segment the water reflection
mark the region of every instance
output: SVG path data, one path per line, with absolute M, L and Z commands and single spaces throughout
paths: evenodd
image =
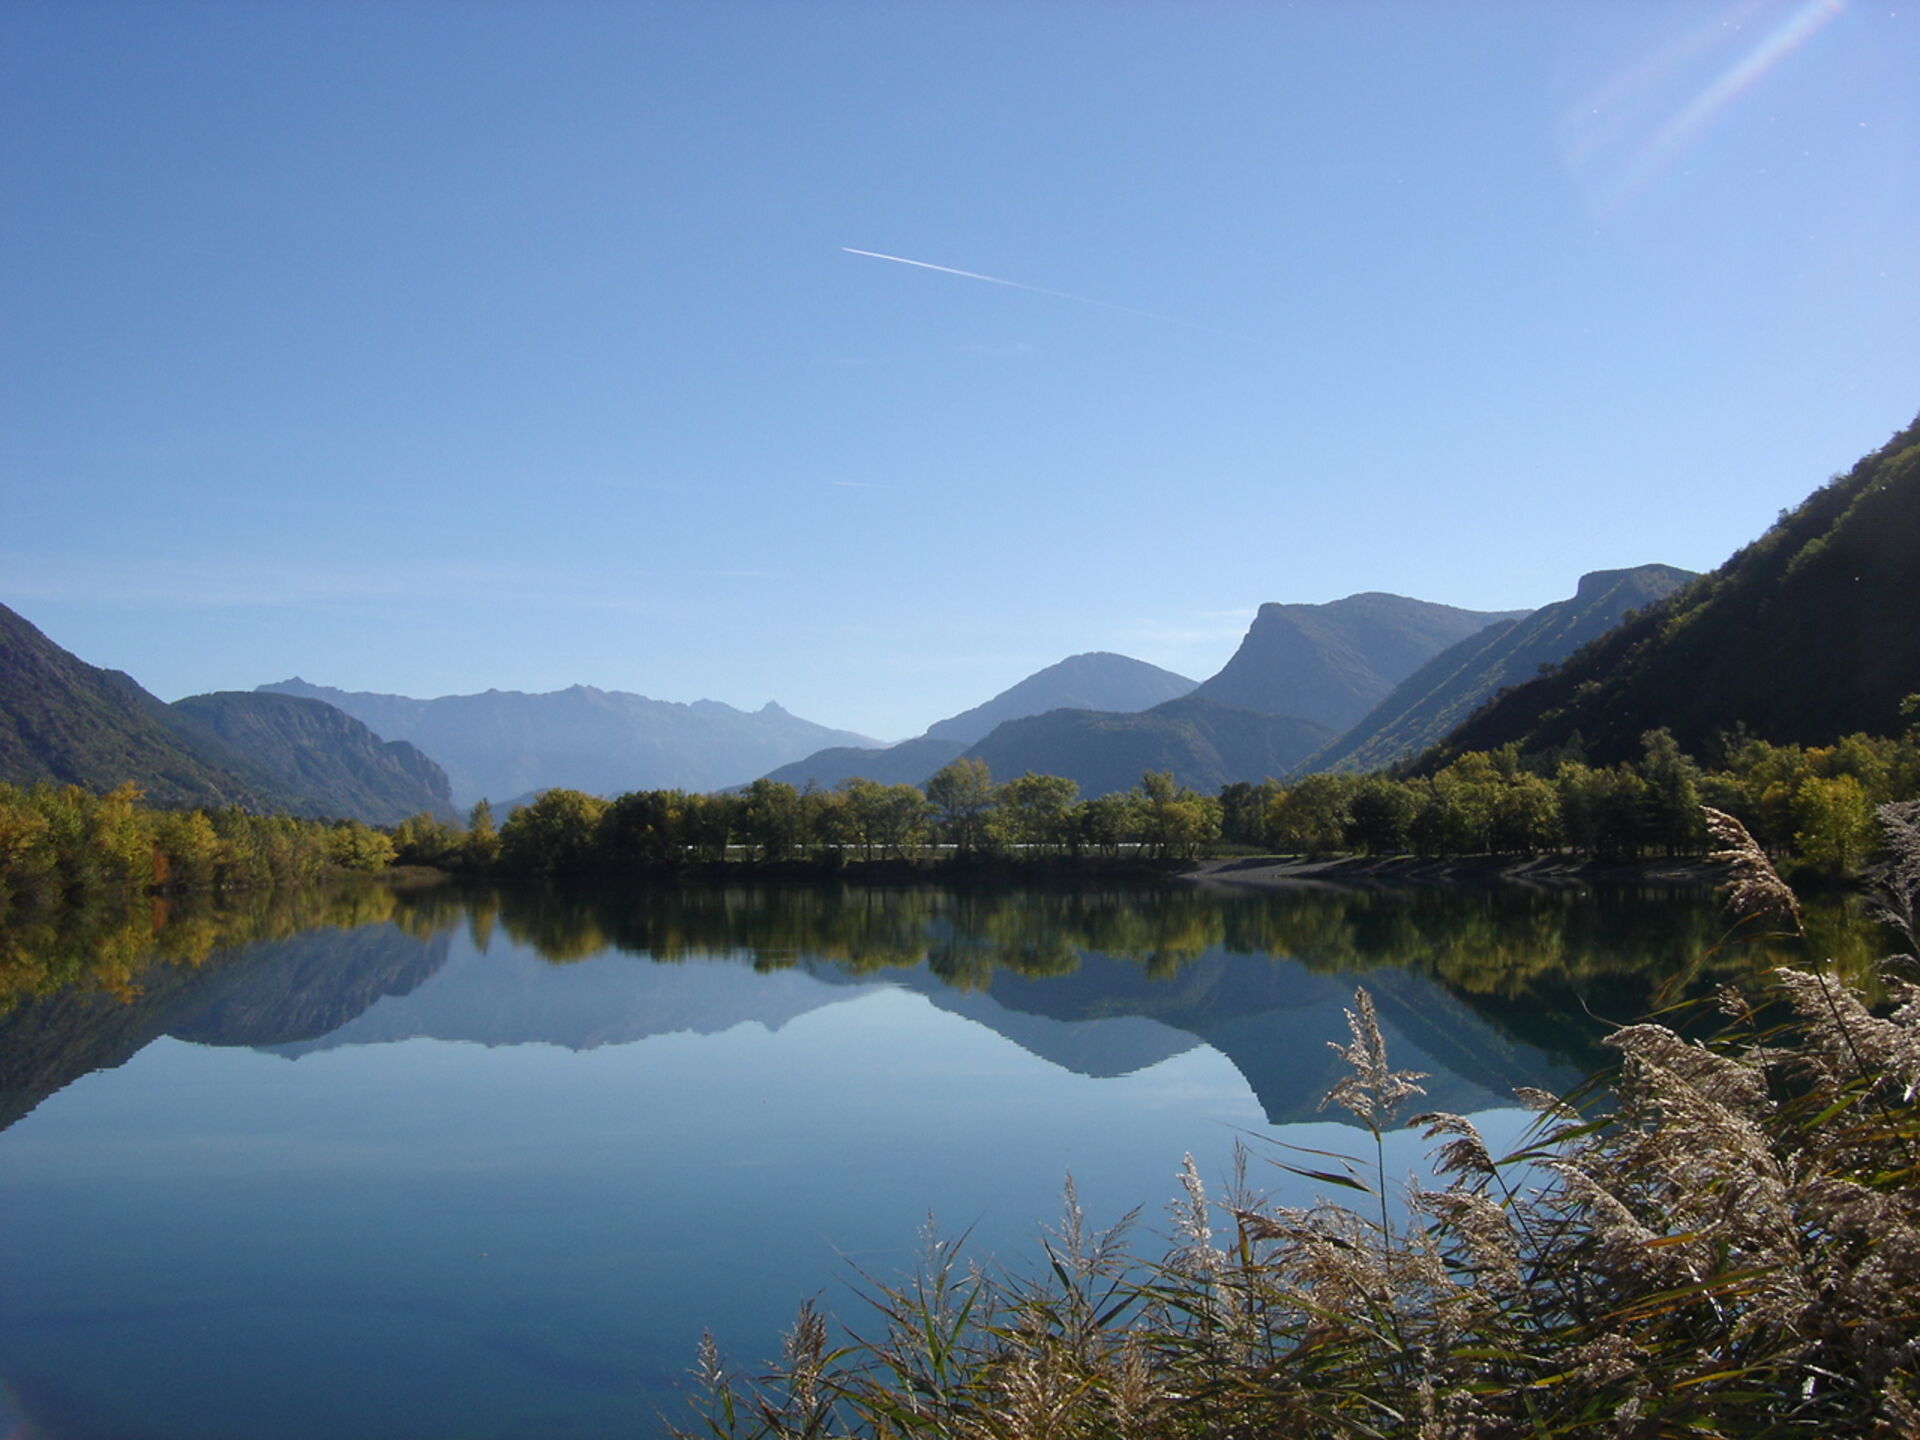
M 215 1045 L 272 1047 L 289 1056 L 329 1046 L 422 1036 L 585 1048 L 682 1030 L 710 1033 L 750 1019 L 771 1026 L 878 981 L 911 988 L 1081 1075 L 1129 1074 L 1204 1041 L 1234 1058 L 1275 1123 L 1291 1117 L 1332 1078 L 1321 1040 L 1341 1034 L 1340 1010 L 1356 977 L 1371 988 L 1400 1045 L 1457 1107 L 1493 1102 L 1519 1083 L 1553 1089 L 1602 1066 L 1604 1028 L 1775 964 L 1822 956 L 1853 975 L 1869 974 L 1880 945 L 1855 908 L 1839 899 L 1810 907 L 1808 942 L 1733 942 L 1712 894 L 1696 887 L 1465 887 L 1401 890 L 1088 887 L 1068 889 L 719 885 L 614 891 L 367 887 L 258 898 L 240 905 L 146 903 L 125 909 L 46 915 L 9 927 L 0 954 L 0 1126 L 78 1075 L 120 1063 L 161 1034 Z M 480 956 L 507 940 L 493 964 L 465 966 L 404 1006 L 394 1004 L 445 966 L 448 936 L 463 929 Z M 611 956 L 677 966 L 723 961 L 721 971 L 676 977 L 604 964 L 564 982 L 547 973 Z
M 1670 891 L 1252 892 L 717 887 L 619 894 L 381 890 L 215 910 L 44 919 L 46 948 L 5 981 L 19 998 L 0 1023 L 0 1245 L 0 1416 L 10 1386 L 21 1426 L 63 1439 L 652 1434 L 706 1325 L 748 1366 L 771 1353 L 796 1298 L 832 1291 L 849 1258 L 883 1277 L 906 1265 L 929 1209 L 986 1255 L 1023 1256 L 1070 1169 L 1096 1224 L 1166 1197 L 1184 1151 L 1217 1177 L 1241 1135 L 1340 1149 L 1352 1136 L 1317 1108 L 1355 981 L 1376 993 L 1396 1064 L 1431 1072 L 1427 1104 L 1479 1114 L 1497 1143 L 1522 1122 L 1500 1106 L 1514 1083 L 1560 1087 L 1591 1067 L 1601 1016 L 1628 1017 L 1674 987 L 1735 977 L 1775 955 L 1728 944 L 1711 896 Z M 1417 1137 L 1392 1137 L 1386 1166 L 1401 1175 L 1418 1163 Z

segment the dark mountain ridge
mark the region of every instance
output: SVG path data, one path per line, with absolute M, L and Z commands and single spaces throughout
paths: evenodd
M 964 742 L 922 736 L 890 746 L 876 748 L 832 747 L 773 770 L 764 778 L 802 788 L 829 789 L 856 777 L 882 784 L 923 785 L 931 776 L 966 750 Z
M 1737 728 L 1776 742 L 1818 746 L 1855 731 L 1890 735 L 1902 730 L 1901 701 L 1920 687 L 1920 419 L 1823 487 L 1723 564 L 1584 647 L 1553 672 L 1495 697 L 1422 760 L 1426 768 L 1462 753 L 1516 742 L 1524 752 L 1578 751 L 1597 764 L 1634 756 L 1644 731 L 1666 726 L 1688 752 L 1711 754 L 1719 736 Z
M 86 665 L 13 611 L 0 605 L 0 780 L 18 784 L 71 783 L 100 793 L 131 780 L 150 803 L 164 807 L 239 805 L 246 809 L 386 824 L 422 810 L 449 813 L 445 775 L 413 747 L 388 745 L 358 721 L 315 701 L 285 702 L 233 693 L 199 696 L 168 706 L 123 673 Z
M 131 780 L 158 806 L 238 804 L 252 809 L 292 808 L 293 799 L 192 717 L 173 710 L 124 673 L 90 666 L 53 642 L 13 610 L 0 605 L 0 780 L 23 785 L 44 782 L 78 785 L 99 793 Z

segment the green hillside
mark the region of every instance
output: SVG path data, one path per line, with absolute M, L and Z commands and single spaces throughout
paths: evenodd
M 446 777 L 437 765 L 410 745 L 385 743 L 359 722 L 320 702 L 246 694 L 213 694 L 166 705 L 125 674 L 88 665 L 49 639 L 20 615 L 0 605 L 0 781 L 21 785 L 41 783 L 73 784 L 98 793 L 132 781 L 152 805 L 163 807 L 222 807 L 389 824 L 423 809 L 450 816 Z
M 263 776 L 248 774 L 212 735 L 190 717 L 175 712 L 124 674 L 84 664 L 16 613 L 0 605 L 0 780 L 21 785 L 49 781 L 104 791 L 132 779 L 154 804 L 165 806 L 241 804 L 250 808 L 285 808 L 288 798 Z
M 1461 753 L 1516 742 L 1528 753 L 1577 748 L 1595 763 L 1611 763 L 1636 753 L 1642 733 L 1664 725 L 1692 753 L 1711 754 L 1719 735 L 1739 727 L 1773 742 L 1819 745 L 1853 732 L 1892 734 L 1904 728 L 1900 701 L 1920 690 L 1920 419 L 1825 486 L 1721 566 L 1578 652 L 1556 671 L 1499 696 L 1449 735 L 1422 763 L 1434 767 Z

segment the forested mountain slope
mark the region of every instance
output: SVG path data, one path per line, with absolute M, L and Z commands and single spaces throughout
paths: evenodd
M 152 803 L 165 806 L 242 804 L 251 808 L 291 808 L 291 800 L 262 775 L 246 773 L 244 763 L 189 717 L 177 713 L 125 674 L 88 665 L 47 638 L 16 612 L 0 605 L 0 780 L 23 785 L 47 781 L 105 791 L 130 780 L 139 785 Z
M 1574 597 L 1548 605 L 1521 620 L 1496 622 L 1439 654 L 1403 681 L 1355 726 L 1301 766 L 1304 772 L 1378 770 L 1434 745 L 1495 692 L 1533 680 L 1543 667 L 1556 664 L 1618 623 L 1626 613 L 1659 601 L 1695 576 L 1691 572 L 1659 564 L 1592 573 L 1581 577 Z
M 323 702 L 299 697 L 251 692 L 214 692 L 177 701 L 172 708 L 205 725 L 312 813 L 352 818 L 374 825 L 391 825 L 420 812 L 455 819 L 448 779 L 443 770 L 409 742 L 383 740 L 360 721 Z
M 1820 745 L 1852 732 L 1891 734 L 1904 728 L 1900 701 L 1920 690 L 1920 425 L 1920 419 L 1821 489 L 1721 566 L 1581 650 L 1556 671 L 1498 697 L 1448 736 L 1424 763 L 1442 763 L 1455 754 L 1516 742 L 1528 753 L 1575 746 L 1598 764 L 1634 755 L 1645 730 L 1665 726 L 1689 752 L 1709 754 L 1719 734 L 1741 726 L 1765 740 Z
M 363 724 L 321 703 L 241 694 L 215 694 L 166 705 L 125 674 L 88 665 L 50 640 L 15 612 L 0 606 L 0 780 L 18 784 L 57 782 L 101 792 L 131 780 L 152 804 L 166 807 L 239 805 L 247 810 L 386 824 L 422 810 L 449 814 L 445 775 L 413 747 L 386 745 Z
M 1232 707 L 1308 719 L 1338 733 L 1355 724 L 1399 683 L 1438 653 L 1499 621 L 1521 619 L 1529 612 L 1476 612 L 1372 591 L 1320 605 L 1270 603 L 1261 606 L 1240 647 L 1224 668 L 1192 692 L 1197 696 Z

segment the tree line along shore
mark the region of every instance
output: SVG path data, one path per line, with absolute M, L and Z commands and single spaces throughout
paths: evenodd
M 1794 746 L 1737 736 L 1710 765 L 1684 753 L 1664 730 L 1646 734 L 1639 758 L 1602 768 L 1571 758 L 1522 757 L 1514 747 L 1465 754 L 1429 774 L 1328 774 L 1227 785 L 1216 795 L 1199 794 L 1153 772 L 1130 790 L 1081 799 L 1071 779 L 1031 774 L 997 783 L 979 759 L 960 758 L 920 786 L 851 780 L 824 791 L 763 779 L 734 792 L 634 791 L 610 800 L 571 789 L 551 789 L 498 822 L 483 800 L 462 826 L 422 813 L 387 829 L 250 812 L 148 807 L 131 783 L 98 795 L 74 785 L 0 786 L 0 901 L 10 905 L 101 894 L 227 890 L 305 884 L 339 872 L 380 873 L 397 864 L 493 878 L 608 878 L 748 865 L 828 872 L 849 867 L 921 869 L 1187 862 L 1207 855 L 1410 856 L 1421 860 L 1556 855 L 1610 862 L 1701 856 L 1713 848 L 1698 810 L 1705 804 L 1739 817 L 1764 849 L 1793 874 L 1845 881 L 1872 856 L 1877 807 L 1920 796 L 1920 724 L 1898 737 L 1849 736 L 1829 746 Z

